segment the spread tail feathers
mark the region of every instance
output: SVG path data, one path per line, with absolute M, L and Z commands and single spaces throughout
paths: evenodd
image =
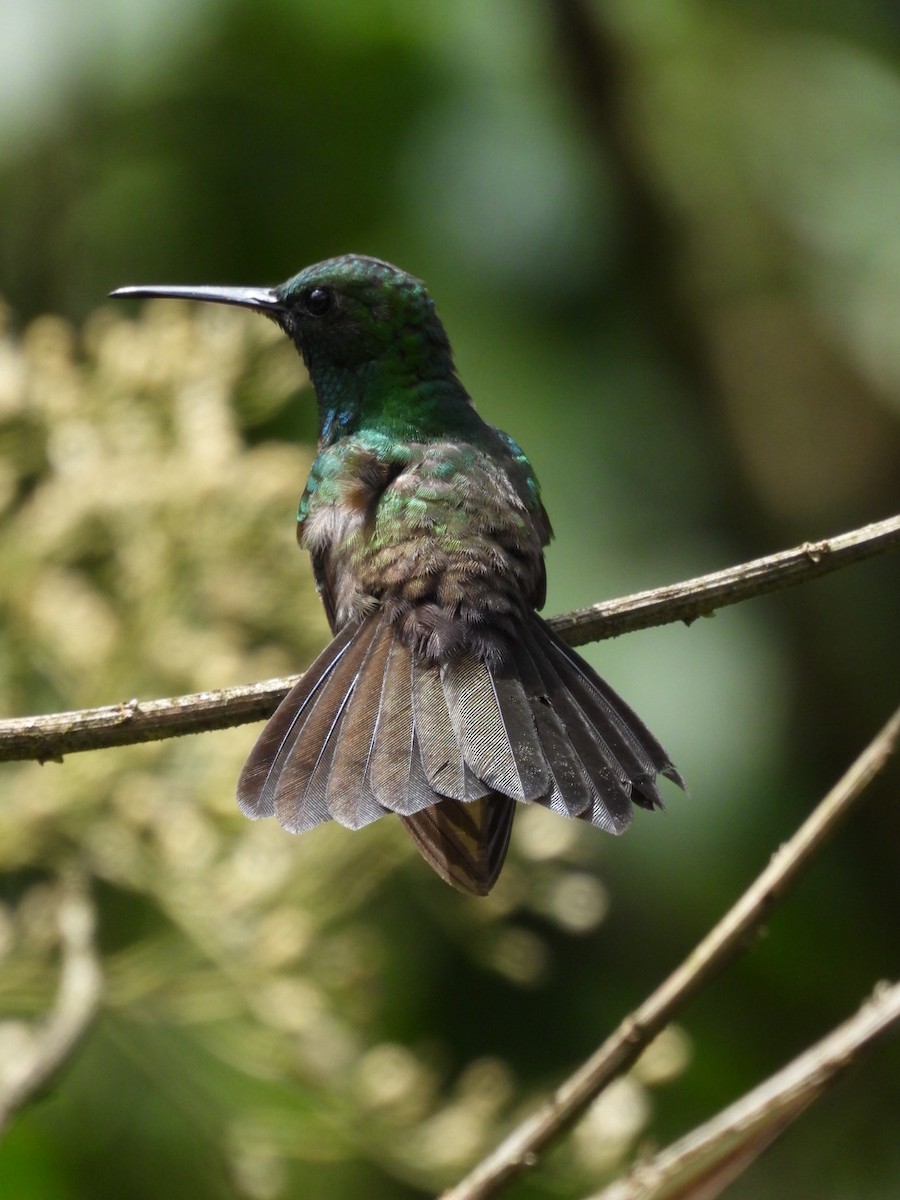
M 580 818 L 615 834 L 629 826 L 635 804 L 648 809 L 662 805 L 655 783 L 660 773 L 685 786 L 665 752 L 630 708 L 536 614 L 530 614 L 506 660 L 499 668 L 468 654 L 438 665 L 410 650 L 386 615 L 377 612 L 359 624 L 345 627 L 306 672 L 272 717 L 246 763 L 237 788 L 240 808 L 252 818 L 276 815 L 287 830 L 299 833 L 331 818 L 354 830 L 391 811 L 400 817 L 423 857 L 449 884 L 469 893 L 486 895 L 500 872 L 507 850 L 516 803 L 538 803 L 562 815 Z

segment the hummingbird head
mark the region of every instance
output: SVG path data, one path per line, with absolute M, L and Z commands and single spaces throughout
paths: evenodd
M 481 424 L 455 371 L 450 343 L 424 283 L 385 261 L 358 255 L 344 255 L 308 267 L 275 288 L 152 285 L 118 288 L 111 296 L 139 298 L 166 297 L 219 303 L 248 308 L 272 318 L 292 339 L 307 365 L 319 403 L 320 441 L 325 444 L 364 425 L 394 437 L 412 439 L 473 432 Z
M 317 377 L 334 373 L 372 372 L 381 367 L 410 382 L 441 378 L 454 373 L 450 344 L 424 283 L 389 263 L 363 255 L 343 255 L 308 267 L 275 288 L 148 285 L 120 288 L 110 294 L 115 297 L 167 297 L 235 305 L 261 312 L 278 323 L 295 343 L 317 384 Z
M 452 370 L 451 348 L 430 296 L 422 282 L 385 261 L 349 254 L 308 267 L 276 289 L 281 312 L 275 317 L 295 343 L 312 371 L 318 365 L 352 370 L 380 362 L 398 368 L 404 363 L 410 374 L 425 378 Z

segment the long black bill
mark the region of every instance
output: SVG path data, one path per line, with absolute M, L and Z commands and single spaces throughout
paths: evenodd
M 212 302 L 247 308 L 273 316 L 283 308 L 275 289 L 252 287 L 190 286 L 174 285 L 138 285 L 118 288 L 110 293 L 111 298 L 172 298 L 196 301 Z

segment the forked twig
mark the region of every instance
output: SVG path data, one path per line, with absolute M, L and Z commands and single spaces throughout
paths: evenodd
M 685 1007 L 687 1003 L 752 937 L 763 924 L 774 904 L 782 897 L 894 752 L 900 732 L 899 709 L 823 800 L 724 917 L 676 969 L 556 1091 L 540 1109 L 522 1123 L 462 1181 L 443 1194 L 442 1200 L 486 1200 L 535 1163 L 540 1152 L 561 1135 L 613 1079 L 625 1072 L 660 1031 Z
M 748 1167 L 783 1131 L 842 1076 L 873 1043 L 900 1024 L 900 983 L 881 984 L 858 1012 L 770 1078 L 711 1119 L 648 1160 L 637 1165 L 623 1178 L 603 1189 L 589 1200 L 713 1200 Z

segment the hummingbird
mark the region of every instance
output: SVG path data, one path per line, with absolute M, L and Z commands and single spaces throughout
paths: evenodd
M 487 895 L 502 869 L 517 806 L 536 804 L 618 835 L 631 823 L 634 807 L 661 808 L 656 777 L 664 775 L 683 788 L 684 782 L 663 748 L 629 706 L 538 615 L 546 596 L 544 549 L 553 535 L 534 470 L 517 442 L 482 419 L 458 376 L 447 334 L 423 282 L 386 261 L 348 254 L 311 265 L 277 287 L 123 286 L 110 294 L 116 297 L 167 297 L 240 306 L 271 317 L 292 340 L 306 365 L 318 404 L 318 450 L 298 508 L 298 540 L 307 550 L 334 638 L 287 695 L 262 732 L 239 777 L 238 806 L 250 818 L 277 816 L 284 829 L 299 834 L 331 819 L 355 830 L 391 812 L 398 816 L 424 859 L 447 883 L 468 894 Z

